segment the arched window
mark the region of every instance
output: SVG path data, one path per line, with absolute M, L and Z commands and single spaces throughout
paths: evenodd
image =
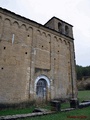
M 65 26 L 65 34 L 68 35 L 69 35 L 69 30 L 68 26 Z
M 62 25 L 59 21 L 58 25 L 58 29 L 61 34 L 62 32 Z

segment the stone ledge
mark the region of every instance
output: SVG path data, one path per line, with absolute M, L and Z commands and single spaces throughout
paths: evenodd
M 62 109 L 61 112 L 72 111 L 70 110 L 75 110 L 77 108 L 68 108 L 66 109 Z
M 16 119 L 14 120 L 21 118 L 31 117 L 38 116 L 45 115 L 53 113 L 56 113 L 54 112 L 51 111 L 47 112 L 39 112 L 35 113 L 23 114 L 12 115 L 2 116 L 1 115 L 0 120 L 13 120 Z
M 83 102 L 79 104 L 79 108 L 87 107 L 90 106 L 90 102 Z
M 1 115 L 0 120 L 15 120 L 21 118 L 32 117 L 44 115 L 53 114 L 58 113 L 55 111 L 48 111 L 44 109 L 38 109 L 39 110 L 41 110 L 39 112 L 35 112 L 27 114 L 22 114 L 12 115 L 2 116 Z M 79 104 L 79 108 L 81 108 L 85 107 L 90 106 L 90 102 L 84 102 L 86 103 L 81 103 Z M 61 109 L 61 112 L 65 112 L 77 109 L 75 108 L 68 108 L 66 109 Z M 36 109 L 37 111 L 37 107 Z
M 2 116 L 1 115 L 0 120 L 13 120 L 16 119 L 14 120 L 21 118 L 32 117 L 44 115 L 53 114 L 58 112 L 54 111 L 45 111 L 43 112 L 37 112 L 26 114 L 22 114 L 12 115 Z M 70 111 L 76 109 L 74 108 L 69 108 L 65 109 L 62 109 L 61 112 Z M 43 110 L 42 108 L 41 110 Z

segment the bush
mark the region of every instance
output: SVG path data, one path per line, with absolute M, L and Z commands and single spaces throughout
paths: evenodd
M 86 90 L 90 90 L 90 83 L 86 85 L 85 88 Z

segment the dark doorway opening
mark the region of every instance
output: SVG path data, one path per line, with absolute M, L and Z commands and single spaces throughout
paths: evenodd
M 36 87 L 36 91 L 37 97 L 44 99 L 46 99 L 47 93 L 47 83 L 45 79 L 40 79 L 37 83 Z

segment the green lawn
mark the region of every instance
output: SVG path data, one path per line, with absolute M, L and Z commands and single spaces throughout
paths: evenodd
M 79 101 L 88 100 L 90 100 L 90 90 L 86 90 L 84 91 L 78 91 L 78 95 Z
M 82 120 L 80 119 L 85 120 L 90 120 L 90 107 L 88 107 L 86 108 L 80 109 L 67 112 L 58 112 L 57 114 L 53 114 L 49 115 L 40 116 L 29 118 L 21 119 L 24 120 L 76 120 L 74 119 L 78 120 Z M 19 118 L 18 120 L 20 120 Z
M 6 110 L 8 109 L 4 110 L 1 110 L 0 112 L 0 116 L 9 115 L 21 114 L 32 113 L 32 111 L 33 111 L 35 107 L 33 106 L 30 108 L 18 109 L 10 109 Z
M 63 113 L 65 112 L 60 112 L 56 114 L 42 116 L 40 117 L 28 118 L 24 120 L 30 120 L 28 119 L 33 120 L 35 119 L 36 120 L 44 119 L 42 120 L 69 120 L 70 119 L 71 120 L 76 118 L 69 118 L 71 117 L 69 116 L 74 117 L 72 116 L 77 117 L 77 118 L 76 119 L 76 120 L 80 120 L 80 118 L 78 118 L 79 117 L 86 116 L 87 118 L 88 119 L 81 118 L 81 119 L 86 120 L 90 120 L 90 107 L 85 108 L 81 109 L 80 109 L 68 112 Z M 0 112 L 0 116 L 7 115 L 21 114 L 30 113 L 34 110 L 34 106 L 30 107 L 32 108 L 19 109 L 15 109 L 1 110 Z M 90 91 L 79 91 L 78 93 L 78 97 L 80 101 L 86 100 L 90 100 Z M 61 109 L 64 108 L 70 107 L 69 103 L 63 103 L 65 104 L 61 104 Z M 42 106 L 45 108 L 50 109 L 50 105 L 48 106 Z
M 26 120 L 76 120 L 74 119 L 79 120 L 90 120 L 90 107 L 85 107 L 87 108 L 79 109 L 67 112 L 59 112 L 56 114 L 47 115 L 43 116 L 39 116 L 30 118 L 23 119 Z M 84 100 L 90 100 L 90 90 L 86 90 L 88 91 L 78 91 L 78 98 L 80 102 Z M 61 108 L 66 108 L 70 106 L 69 103 L 65 103 L 61 105 Z

